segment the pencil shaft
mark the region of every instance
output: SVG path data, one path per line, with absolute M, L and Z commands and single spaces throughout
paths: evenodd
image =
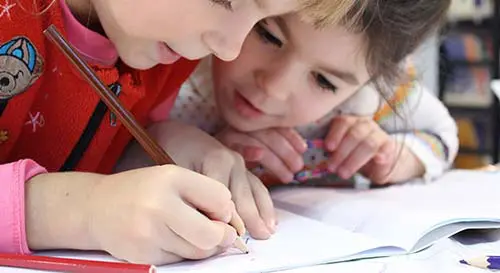
M 488 268 L 491 269 L 500 269 L 500 256 L 487 256 L 487 258 L 486 260 L 489 264 Z
M 155 272 L 155 267 L 148 265 L 113 262 L 93 261 L 76 259 L 26 255 L 18 254 L 4 254 L 0 253 L 0 265 L 2 266 L 22 268 L 51 271 L 81 273 L 103 273 L 107 272 L 112 273 L 116 272 L 133 273 L 151 273 Z

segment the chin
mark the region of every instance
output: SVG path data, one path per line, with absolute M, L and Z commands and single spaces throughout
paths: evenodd
M 125 64 L 132 68 L 140 70 L 146 70 L 151 68 L 157 65 L 159 63 L 146 56 L 143 54 L 135 54 L 123 53 L 119 52 L 120 58 Z
M 232 127 L 239 131 L 244 132 L 250 132 L 259 130 L 267 128 L 266 126 L 262 126 L 261 124 L 257 124 L 254 122 L 249 122 L 243 118 L 232 116 L 228 117 L 225 117 L 226 122 Z
M 151 68 L 157 65 L 159 63 L 149 60 L 145 60 L 143 57 L 142 59 L 136 58 L 132 58 L 128 59 L 124 58 L 121 58 L 122 61 L 130 67 L 135 69 L 142 70 L 146 70 Z

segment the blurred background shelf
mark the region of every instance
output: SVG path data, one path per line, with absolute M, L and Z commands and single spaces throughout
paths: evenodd
M 439 48 L 440 57 L 439 66 L 439 96 L 457 122 L 459 128 L 460 146 L 459 155 L 455 163 L 456 167 L 474 168 L 476 164 L 497 163 L 499 159 L 500 147 L 500 126 L 498 98 L 493 94 L 491 87 L 491 80 L 499 78 L 499 41 L 498 37 L 500 33 L 499 0 L 453 0 L 448 17 L 448 22 L 441 32 L 442 36 Z

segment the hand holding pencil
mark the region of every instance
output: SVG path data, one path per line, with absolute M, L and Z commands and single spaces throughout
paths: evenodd
M 99 243 L 99 248 L 118 258 L 129 261 L 159 265 L 187 259 L 202 259 L 218 254 L 231 247 L 238 237 L 237 231 L 228 223 L 233 219 L 234 208 L 229 190 L 222 184 L 203 175 L 172 165 L 166 165 L 134 170 L 107 176 L 95 187 L 89 201 L 91 220 L 89 227 L 90 238 Z
M 245 232 L 244 224 L 237 214 L 228 189 L 216 180 L 177 166 L 170 157 L 145 131 L 106 86 L 100 81 L 92 70 L 52 25 L 45 32 L 48 38 L 55 43 L 77 68 L 130 132 L 159 166 L 141 169 L 108 176 L 94 175 L 86 175 L 82 173 L 44 174 L 34 177 L 37 181 L 31 181 L 30 185 L 38 191 L 29 191 L 30 195 L 34 194 L 37 198 L 31 198 L 29 203 L 46 205 L 44 192 L 51 189 L 50 185 L 58 184 L 56 189 L 66 191 L 65 197 L 60 198 L 57 192 L 53 197 L 52 204 L 38 209 L 42 213 L 35 213 L 30 219 L 34 223 L 47 221 L 39 218 L 56 212 L 66 211 L 53 204 L 60 203 L 64 209 L 68 203 L 79 212 L 77 219 L 64 219 L 65 225 L 60 221 L 53 221 L 41 227 L 32 229 L 28 240 L 31 250 L 70 248 L 71 249 L 107 251 L 116 258 L 130 262 L 161 265 L 187 259 L 204 259 L 233 246 L 245 253 L 249 252 L 239 236 Z M 0 265 L 46 270 L 81 272 L 154 272 L 154 266 L 79 260 L 47 257 L 39 258 L 29 255 L 4 253 L 0 257 Z M 78 236 L 69 238 L 69 233 Z M 60 237 L 69 239 L 61 241 Z M 57 233 L 62 230 L 64 234 Z

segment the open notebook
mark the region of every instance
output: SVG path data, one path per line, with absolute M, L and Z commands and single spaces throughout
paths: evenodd
M 185 262 L 158 268 L 160 272 L 268 272 L 318 264 L 351 260 L 355 259 L 407 254 L 422 250 L 443 237 L 447 237 L 466 229 L 500 228 L 500 172 L 453 171 L 438 181 L 429 184 L 415 183 L 368 191 L 340 190 L 321 188 L 282 188 L 272 192 L 279 218 L 279 224 L 277 232 L 271 239 L 264 241 L 248 239 L 250 254 L 241 254 L 231 251 L 205 261 Z M 72 256 L 69 252 L 59 256 Z

